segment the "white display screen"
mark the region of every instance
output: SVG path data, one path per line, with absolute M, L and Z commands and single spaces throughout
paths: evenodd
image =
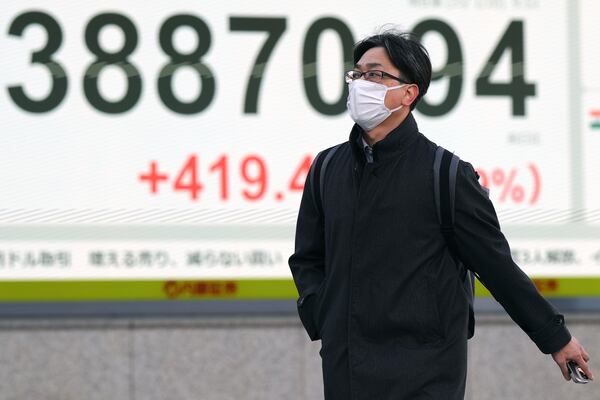
M 599 207 L 600 89 L 599 4 L 593 1 L 479 0 L 381 1 L 371 4 L 354 1 L 251 2 L 189 1 L 33 1 L 3 2 L 0 6 L 0 146 L 0 178 L 4 187 L 0 215 L 0 287 L 6 289 L 2 301 L 52 299 L 50 284 L 109 282 L 91 296 L 72 294 L 59 299 L 169 298 L 174 283 L 190 298 L 285 298 L 294 295 L 287 259 L 293 253 L 294 229 L 303 185 L 311 160 L 320 150 L 347 140 L 353 123 L 346 110 L 347 89 L 342 74 L 352 66 L 352 45 L 358 40 L 391 27 L 417 34 L 429 52 L 435 74 L 429 90 L 414 114 L 421 133 L 473 164 L 488 188 L 516 261 L 550 295 L 599 295 L 591 285 L 600 276 Z M 128 297 L 113 289 L 118 282 L 155 284 Z

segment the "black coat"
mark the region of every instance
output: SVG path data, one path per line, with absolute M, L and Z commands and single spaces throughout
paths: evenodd
M 362 130 L 355 124 L 348 142 L 341 145 L 329 163 L 323 184 L 323 215 L 314 201 L 310 176 L 306 181 L 297 222 L 295 252 L 288 260 L 300 296 L 298 303 L 299 315 L 312 340 L 320 338 L 325 400 L 411 400 L 428 399 L 463 400 L 466 380 L 468 303 L 457 269 L 448 250 L 437 219 L 433 191 L 433 162 L 436 145 L 419 132 L 411 113 L 402 124 L 374 146 L 374 163 L 366 163 L 363 150 L 358 144 Z M 537 291 L 531 281 L 512 260 L 509 246 L 501 232 L 493 205 L 478 182 L 478 177 L 470 163 L 460 161 L 457 178 L 455 209 L 455 229 L 460 259 L 479 275 L 482 281 L 515 321 L 545 353 L 555 352 L 568 343 L 570 336 L 562 317 Z

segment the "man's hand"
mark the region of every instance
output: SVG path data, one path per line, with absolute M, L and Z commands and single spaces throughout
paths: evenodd
M 589 355 L 575 337 L 572 337 L 570 342 L 560 350 L 552 354 L 553 359 L 559 366 L 564 377 L 567 381 L 571 379 L 567 366 L 567 361 L 573 361 L 577 363 L 588 377 L 593 381 L 593 375 L 587 363 L 590 359 Z

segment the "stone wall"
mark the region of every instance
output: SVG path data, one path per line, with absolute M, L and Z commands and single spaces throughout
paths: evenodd
M 322 399 L 322 381 L 318 342 L 310 342 L 295 315 L 277 316 L 217 316 L 163 318 L 65 319 L 0 319 L 0 400 L 188 400 L 249 400 Z M 470 343 L 467 400 L 510 399 L 546 400 L 571 398 L 600 400 L 600 381 L 581 386 L 565 381 L 550 356 L 543 355 L 519 328 L 504 315 L 479 315 L 476 337 Z M 600 377 L 600 335 L 600 314 L 573 314 L 567 316 L 569 327 L 592 354 L 592 365 Z

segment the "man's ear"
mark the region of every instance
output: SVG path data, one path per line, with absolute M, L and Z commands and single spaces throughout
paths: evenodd
M 405 94 L 402 99 L 402 104 L 405 106 L 409 106 L 415 101 L 419 94 L 419 87 L 415 84 L 410 84 L 406 89 Z

